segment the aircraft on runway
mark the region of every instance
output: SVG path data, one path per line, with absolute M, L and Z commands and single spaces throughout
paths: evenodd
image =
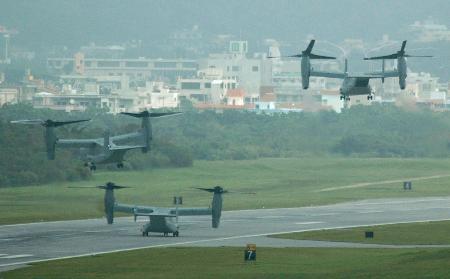
M 398 77 L 400 89 L 405 89 L 405 82 L 407 75 L 406 57 L 433 57 L 428 55 L 422 56 L 417 56 L 409 55 L 405 53 L 406 40 L 403 41 L 401 49 L 397 53 L 383 56 L 364 58 L 364 60 L 382 60 L 382 70 L 379 72 L 365 73 L 363 74 L 349 73 L 347 69 L 347 59 L 345 62 L 345 67 L 344 72 L 335 72 L 315 71 L 311 65 L 310 60 L 319 59 L 336 59 L 336 57 L 326 56 L 313 54 L 312 51 L 316 40 L 311 40 L 307 48 L 300 54 L 290 55 L 285 57 L 301 58 L 301 67 L 302 85 L 303 89 L 309 89 L 309 79 L 311 76 L 331 78 L 342 79 L 343 80 L 340 90 L 341 100 L 350 101 L 350 96 L 359 95 L 367 95 L 368 100 L 373 100 L 373 92 L 369 84 L 369 79 L 381 79 L 384 84 L 384 78 Z M 385 66 L 384 59 L 397 59 L 397 69 L 389 71 L 385 71 Z M 280 58 L 278 57 L 267 57 L 270 58 Z
M 152 128 L 150 118 L 178 114 L 181 112 L 152 112 L 144 111 L 139 113 L 134 113 L 122 112 L 121 114 L 143 119 L 141 121 L 141 129 L 135 132 L 115 136 L 111 136 L 109 131 L 105 132 L 103 138 L 87 139 L 61 139 L 56 136 L 53 128 L 75 123 L 90 121 L 90 119 L 70 121 L 59 121 L 35 119 L 33 120 L 21 120 L 11 121 L 11 123 L 19 124 L 38 125 L 45 127 L 44 137 L 46 146 L 47 156 L 49 160 L 55 160 L 55 147 L 68 148 L 80 148 L 82 155 L 81 161 L 92 170 L 96 170 L 96 164 L 105 164 L 116 163 L 118 168 L 122 168 L 125 153 L 130 150 L 135 149 L 141 149 L 143 153 L 147 153 L 150 149 L 150 142 L 152 139 Z M 140 144 L 132 145 L 118 145 L 128 141 L 138 141 Z
M 125 188 L 129 188 L 130 187 L 116 185 L 109 181 L 106 185 L 96 186 L 94 188 L 105 189 L 104 202 L 104 206 L 106 218 L 108 224 L 113 224 L 114 220 L 114 212 L 121 212 L 133 214 L 135 220 L 140 216 L 144 216 L 149 218 L 149 222 L 145 223 L 142 228 L 142 236 L 148 236 L 150 232 L 163 233 L 164 236 L 171 234 L 175 237 L 179 236 L 178 216 L 184 216 L 211 215 L 212 219 L 212 228 L 219 228 L 223 201 L 222 194 L 231 193 L 220 186 L 216 186 L 213 188 L 194 188 L 196 189 L 208 192 L 213 193 L 213 199 L 210 207 L 197 207 L 189 208 L 169 207 L 164 207 L 142 206 L 117 203 L 114 194 L 114 190 Z M 70 187 L 73 188 L 90 188 L 88 187 Z

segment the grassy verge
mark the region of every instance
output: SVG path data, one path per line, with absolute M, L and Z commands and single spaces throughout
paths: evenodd
M 74 278 L 94 279 L 106 278 L 110 279 L 121 278 L 135 279 L 146 278 L 194 278 L 198 279 L 205 278 L 447 278 L 450 267 L 450 249 L 347 249 L 325 248 L 257 248 L 257 261 L 253 263 L 243 263 L 243 248 L 221 248 L 158 248 L 127 252 L 108 254 L 97 256 L 39 263 L 30 267 L 3 273 L 2 277 L 6 279 L 27 278 L 65 279 Z
M 438 244 L 450 245 L 450 238 L 449 234 L 450 228 L 450 221 L 438 221 L 432 222 L 411 223 L 363 227 L 340 229 L 315 231 L 274 235 L 272 237 L 289 239 L 306 240 L 336 241 L 341 242 L 353 242 L 362 243 L 383 244 L 406 245 L 440 245 Z M 374 239 L 365 239 L 365 231 L 374 231 Z
M 205 187 L 220 185 L 231 190 L 255 191 L 258 195 L 230 195 L 225 197 L 224 204 L 225 210 L 305 206 L 334 203 L 367 198 L 396 197 L 450 196 L 450 176 L 413 182 L 413 190 L 404 192 L 400 182 L 379 184 L 377 182 L 389 180 L 436 175 L 449 175 L 450 160 L 444 159 L 378 159 L 368 158 L 364 159 L 352 158 L 291 158 L 287 159 L 264 159 L 244 161 L 197 161 L 192 168 L 166 169 L 158 169 L 136 172 L 96 172 L 90 181 L 53 184 L 38 186 L 7 188 L 0 189 L 0 207 L 3 213 L 0 217 L 0 224 L 17 223 L 38 221 L 77 219 L 103 216 L 102 209 L 103 192 L 96 189 L 69 189 L 68 186 L 88 186 L 101 185 L 108 181 L 135 187 L 117 191 L 116 196 L 119 202 L 159 206 L 170 206 L 172 197 L 177 194 L 183 196 L 185 206 L 206 206 L 210 204 L 211 195 L 190 189 L 192 187 Z M 350 185 L 364 182 L 371 182 L 375 184 L 362 187 L 321 192 L 321 189 Z

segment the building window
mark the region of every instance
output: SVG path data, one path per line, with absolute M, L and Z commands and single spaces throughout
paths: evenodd
M 238 42 L 233 42 L 231 45 L 231 50 L 234 52 L 239 52 L 240 48 L 240 46 Z
M 155 69 L 156 68 L 175 68 L 177 67 L 177 63 L 175 62 L 154 62 Z
M 148 67 L 148 62 L 140 61 L 127 61 L 125 65 L 126 65 L 126 67 L 140 68 L 144 67 Z
M 181 85 L 181 89 L 185 89 L 192 90 L 200 89 L 200 83 L 198 82 L 182 82 Z
M 197 68 L 197 66 L 198 66 L 196 62 L 183 62 L 182 65 L 183 68 Z
M 257 66 L 253 66 L 252 69 L 253 72 L 258 72 L 259 71 L 259 67 Z
M 204 85 L 205 88 L 211 88 L 211 83 L 210 82 L 206 82 Z
M 121 64 L 117 61 L 98 61 L 97 64 L 98 67 L 119 67 L 120 65 Z

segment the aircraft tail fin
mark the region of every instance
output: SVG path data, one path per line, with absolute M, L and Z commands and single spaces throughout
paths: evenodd
M 142 153 L 147 153 L 150 149 L 150 143 L 152 139 L 152 128 L 150 120 L 150 118 L 160 117 L 178 114 L 182 113 L 180 112 L 150 112 L 145 110 L 139 113 L 134 113 L 124 112 L 120 113 L 122 114 L 142 119 L 141 125 L 143 134 L 144 146 L 142 149 Z

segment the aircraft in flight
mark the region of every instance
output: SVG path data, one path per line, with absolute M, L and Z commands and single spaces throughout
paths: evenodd
M 181 112 L 152 112 L 144 111 L 139 113 L 134 113 L 122 112 L 122 114 L 142 119 L 141 120 L 141 129 L 136 132 L 113 136 L 110 136 L 110 131 L 105 131 L 103 138 L 85 139 L 61 139 L 56 136 L 54 129 L 61 126 L 71 124 L 90 121 L 90 119 L 77 120 L 71 121 L 59 121 L 35 119 L 31 120 L 16 120 L 10 122 L 15 124 L 42 125 L 45 129 L 44 136 L 45 140 L 47 156 L 49 160 L 55 160 L 56 147 L 63 148 L 80 148 L 82 155 L 81 159 L 85 165 L 92 170 L 96 170 L 96 164 L 106 164 L 115 163 L 118 168 L 123 168 L 124 155 L 127 151 L 140 148 L 143 153 L 147 153 L 150 149 L 150 143 L 152 139 L 152 128 L 150 118 L 179 114 Z M 130 141 L 139 142 L 138 144 L 132 145 L 123 145 L 119 144 Z
M 194 188 L 196 189 L 208 192 L 213 194 L 212 202 L 210 207 L 193 207 L 189 208 L 181 207 L 162 207 L 134 205 L 118 203 L 115 198 L 114 190 L 130 187 L 117 185 L 112 182 L 109 182 L 104 185 L 93 187 L 105 190 L 104 199 L 104 207 L 106 219 L 108 224 L 114 224 L 114 212 L 121 212 L 134 215 L 135 222 L 138 216 L 144 216 L 149 218 L 149 222 L 144 224 L 141 231 L 143 236 L 148 236 L 150 232 L 159 233 L 163 233 L 164 236 L 171 234 L 175 237 L 179 236 L 178 216 L 185 216 L 212 215 L 212 228 L 218 228 L 220 223 L 223 201 L 222 194 L 231 193 L 220 186 L 216 186 L 212 188 Z M 93 188 L 91 187 L 69 187 L 72 188 Z
M 316 71 L 311 65 L 311 60 L 320 59 L 337 59 L 335 57 L 319 55 L 312 53 L 315 42 L 315 40 L 311 40 L 307 48 L 300 54 L 291 55 L 282 57 L 301 58 L 301 67 L 302 85 L 303 89 L 309 89 L 309 80 L 311 76 L 341 79 L 343 80 L 342 84 L 340 88 L 341 100 L 350 101 L 350 96 L 359 95 L 367 95 L 368 100 L 373 100 L 373 91 L 369 84 L 370 79 L 381 79 L 384 84 L 384 78 L 389 78 L 398 77 L 400 89 L 405 89 L 407 73 L 406 58 L 409 57 L 433 57 L 428 55 L 421 56 L 409 55 L 405 53 L 406 41 L 403 41 L 401 49 L 397 52 L 393 54 L 383 56 L 364 58 L 364 60 L 382 60 L 382 70 L 378 72 L 365 73 L 361 74 L 355 73 L 348 73 L 347 60 L 345 62 L 345 67 L 344 72 L 338 72 Z M 385 66 L 384 59 L 397 59 L 397 69 L 385 71 Z M 278 57 L 267 57 L 270 58 L 280 58 Z

